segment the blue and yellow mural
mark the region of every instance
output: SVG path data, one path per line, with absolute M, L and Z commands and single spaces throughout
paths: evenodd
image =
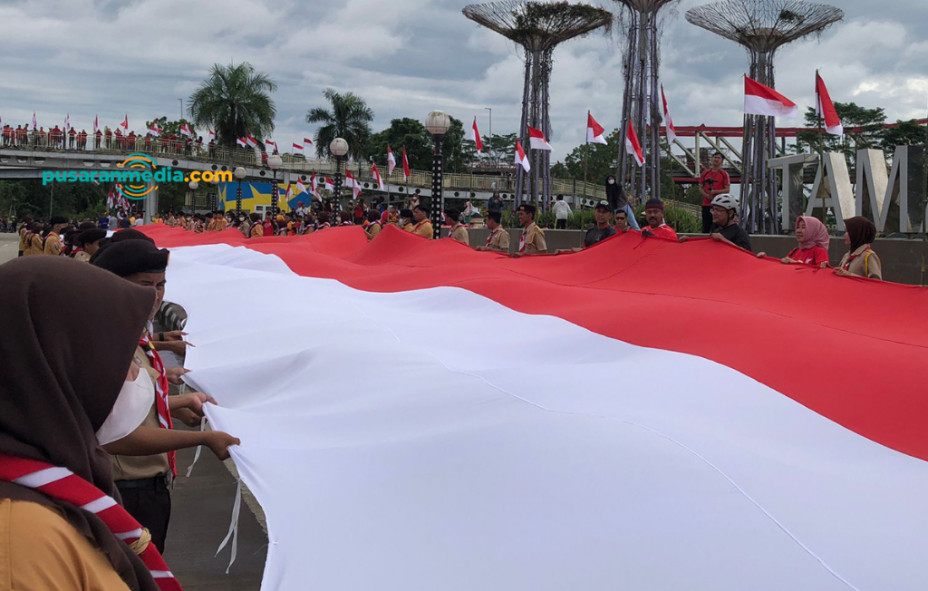
M 250 212 L 258 211 L 255 206 L 262 206 L 261 211 L 269 209 L 271 205 L 271 196 L 272 182 L 257 183 L 253 182 L 242 182 L 242 210 Z M 287 200 L 287 183 L 278 183 L 279 202 L 278 207 L 283 212 L 296 210 L 301 202 L 308 207 L 311 201 L 311 197 L 307 192 L 294 196 Z M 226 211 L 230 211 L 236 209 L 237 182 L 227 182 L 218 184 L 218 207 Z M 296 184 L 292 184 L 291 189 L 293 193 L 297 192 Z

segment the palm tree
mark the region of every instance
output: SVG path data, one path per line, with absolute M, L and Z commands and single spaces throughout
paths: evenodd
M 374 115 L 363 99 L 350 92 L 339 93 L 330 88 L 324 91 L 324 96 L 331 104 L 331 111 L 321 107 L 315 107 L 308 112 L 306 118 L 307 123 L 322 123 L 315 135 L 316 154 L 320 157 L 329 156 L 329 143 L 338 136 L 345 139 L 350 147 L 348 155 L 359 161 L 367 152 L 367 143 L 371 134 L 370 125 Z
M 192 120 L 196 125 L 211 127 L 217 134 L 217 143 L 233 148 L 237 139 L 251 133 L 260 138 L 268 137 L 273 130 L 276 110 L 270 93 L 277 89 L 277 85 L 265 74 L 255 72 L 253 66 L 246 62 L 241 64 L 224 66 L 215 63 L 209 76 L 189 98 L 189 109 Z

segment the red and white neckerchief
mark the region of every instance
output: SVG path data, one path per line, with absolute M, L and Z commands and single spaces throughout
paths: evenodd
M 491 246 L 492 243 L 494 238 L 498 235 L 501 230 L 501 229 L 498 225 L 495 229 L 491 230 L 486 241 L 486 246 Z
M 416 224 L 413 229 L 413 232 L 416 232 L 419 228 L 421 226 L 431 220 L 425 219 Z
M 455 230 L 460 227 L 464 227 L 462 223 L 458 223 L 450 228 L 449 235 L 448 237 L 450 238 L 452 237 Z
M 15 457 L 0 453 L 0 480 L 9 482 L 38 491 L 48 496 L 71 504 L 98 517 L 116 537 L 131 546 L 143 536 L 142 527 L 124 508 L 94 485 L 65 468 L 54 466 L 45 462 Z M 138 554 L 161 591 L 181 591 L 181 587 L 153 543 L 149 542 L 144 550 Z
M 520 236 L 519 252 L 522 253 L 524 252 L 526 247 L 525 238 L 529 230 L 534 224 L 531 224 L 525 228 L 524 228 Z
M 159 373 L 155 384 L 156 396 L 156 406 L 160 428 L 171 429 L 173 425 L 170 410 L 170 404 L 168 399 L 169 391 L 169 385 L 163 361 L 155 349 L 147 330 L 139 340 L 139 346 L 148 358 L 152 366 Z M 167 454 L 173 477 L 177 475 L 176 469 L 175 452 L 171 451 Z

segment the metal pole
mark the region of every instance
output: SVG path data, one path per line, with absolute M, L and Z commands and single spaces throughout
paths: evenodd
M 336 156 L 336 168 L 333 192 L 333 215 L 337 213 L 340 209 L 340 193 L 342 181 L 340 173 L 341 156 Z
M 529 102 L 529 96 L 531 85 L 531 63 L 529 50 L 525 47 L 524 54 L 525 67 L 524 70 L 524 82 L 522 111 L 520 121 L 520 126 L 518 132 L 518 137 L 524 148 L 526 144 L 527 129 Z M 515 196 L 514 204 L 516 208 L 521 204 L 523 195 L 525 191 L 525 183 L 526 175 L 523 167 L 519 166 L 517 169 Z
M 433 239 L 439 239 L 440 235 L 442 216 L 442 212 L 444 208 L 442 182 L 442 166 L 443 162 L 442 147 L 442 135 L 436 134 L 433 137 L 432 189 L 431 196 L 431 218 L 433 229 Z
M 277 180 L 276 173 L 276 168 L 272 169 L 273 181 L 271 195 L 271 210 L 272 216 L 276 216 L 279 197 Z
M 236 217 L 241 216 L 242 210 L 242 181 L 238 180 L 237 184 L 236 199 Z

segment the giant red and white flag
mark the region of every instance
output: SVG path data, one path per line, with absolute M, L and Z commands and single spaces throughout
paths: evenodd
M 745 114 L 768 116 L 783 116 L 788 117 L 794 115 L 798 109 L 796 104 L 773 89 L 745 76 L 745 86 L 744 109 Z
M 389 175 L 393 174 L 393 169 L 396 168 L 396 158 L 393 154 L 393 148 L 390 147 L 390 144 L 387 144 L 387 174 Z
M 593 143 L 606 144 L 608 143 L 604 135 L 605 129 L 593 118 L 592 114 L 588 111 L 587 138 L 587 143 Z
M 476 116 L 474 119 L 470 136 L 469 140 L 470 139 L 475 142 L 477 152 L 481 153 L 483 149 L 483 143 L 482 143 L 477 124 Z
M 661 92 L 665 130 L 668 143 L 673 143 L 677 137 L 674 124 L 668 107 L 668 103 L 664 91 L 663 86 L 661 86 Z
M 525 172 L 530 172 L 531 168 L 529 160 L 520 142 L 516 139 L 515 150 L 515 164 L 521 165 Z
M 645 161 L 643 152 L 634 127 L 629 119 L 627 126 L 625 144 L 627 153 L 632 156 L 640 167 L 644 166 Z
M 542 131 L 529 126 L 528 129 L 530 144 L 530 149 L 548 151 L 552 150 L 552 148 L 545 137 Z
M 818 116 L 823 117 L 826 132 L 833 135 L 843 135 L 843 126 L 824 82 L 818 72 L 816 72 L 816 112 Z
M 403 167 L 404 181 L 408 181 L 408 179 L 411 175 L 407 154 L 405 146 L 402 149 L 402 163 Z
M 729 591 L 858 590 L 924 591 L 928 571 L 923 549 L 928 525 L 924 491 L 928 489 L 928 363 L 928 293 L 910 286 L 841 277 L 805 266 L 786 266 L 711 240 L 676 243 L 624 233 L 573 255 L 515 258 L 471 250 L 451 241 L 425 241 L 388 224 L 372 243 L 359 227 L 329 229 L 306 236 L 247 239 L 233 232 L 210 236 L 156 225 L 143 228 L 161 247 L 172 248 L 168 298 L 187 309 L 189 339 L 198 345 L 185 359 L 192 385 L 219 401 L 204 407 L 212 428 L 238 436 L 242 443 L 229 449 L 240 477 L 262 506 L 273 541 L 264 569 L 263 588 L 374 589 L 389 591 L 454 588 L 511 590 L 698 589 Z M 327 313 L 289 317 L 286 331 L 273 324 L 229 324 L 248 303 L 268 301 L 283 309 L 303 309 L 308 301 Z M 520 335 L 516 347 L 489 346 L 488 325 L 497 334 Z M 706 330 L 707 322 L 737 318 L 738 330 Z M 422 339 L 440 326 L 454 326 L 453 338 Z M 750 281 L 718 281 L 718 269 Z M 814 360 L 815 371 L 798 371 L 799 360 Z M 635 274 L 615 273 L 616 260 Z M 621 377 L 621 388 L 603 387 Z
M 370 170 L 377 184 L 377 188 L 380 190 L 384 190 L 384 184 L 378 169 L 376 163 L 372 163 Z

